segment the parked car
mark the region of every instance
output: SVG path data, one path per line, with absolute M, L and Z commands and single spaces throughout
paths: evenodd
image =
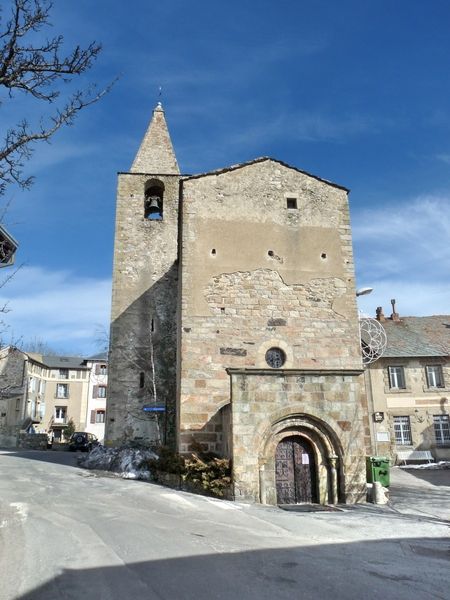
M 74 432 L 69 441 L 69 450 L 74 451 L 81 450 L 79 451 L 89 452 L 93 447 L 98 446 L 99 442 L 97 438 L 94 434 L 86 432 Z

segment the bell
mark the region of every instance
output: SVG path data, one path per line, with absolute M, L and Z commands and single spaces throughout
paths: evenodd
M 160 213 L 160 209 L 159 200 L 158 196 L 152 196 L 148 198 L 149 203 L 148 206 L 148 214 Z

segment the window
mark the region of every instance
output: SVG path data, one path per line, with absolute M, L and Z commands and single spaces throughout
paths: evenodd
M 34 392 L 36 391 L 36 380 L 34 377 L 30 377 L 29 384 L 29 391 L 33 393 Z
M 434 415 L 433 417 L 435 437 L 437 445 L 450 445 L 450 424 L 449 415 Z
M 105 421 L 105 411 L 103 410 L 97 410 L 96 413 L 95 418 L 95 422 L 98 423 L 104 423 Z
M 59 371 L 59 378 L 62 379 L 68 379 L 69 377 L 69 372 L 67 368 L 60 368 Z
M 411 445 L 412 443 L 410 420 L 409 416 L 394 416 L 394 429 L 395 441 L 397 445 Z
M 42 396 L 45 392 L 46 384 L 46 381 L 44 380 L 40 380 L 39 385 L 39 392 Z
M 405 380 L 404 368 L 401 366 L 392 366 L 388 368 L 389 380 L 389 387 L 392 389 L 406 389 Z
M 297 209 L 297 200 L 298 199 L 290 197 L 292 198 L 287 198 L 286 201 L 287 209 Z
M 41 420 L 44 418 L 45 414 L 45 402 L 40 402 L 42 403 L 38 404 L 38 413 Z
M 64 423 L 66 419 L 67 413 L 67 408 L 65 407 L 60 407 L 56 406 L 55 409 L 54 423 Z
M 275 368 L 281 368 L 285 362 L 286 356 L 282 349 L 274 347 L 267 350 L 265 357 L 267 363 L 270 367 Z
M 101 365 L 99 365 L 99 374 L 102 375 L 106 375 L 107 373 L 107 366 L 103 364 Z
M 56 389 L 56 397 L 59 398 L 68 398 L 69 396 L 69 385 L 67 384 L 57 384 Z
M 442 368 L 440 365 L 431 365 L 425 367 L 428 387 L 433 388 L 443 388 L 444 384 Z
M 98 386 L 98 398 L 106 398 L 106 386 Z

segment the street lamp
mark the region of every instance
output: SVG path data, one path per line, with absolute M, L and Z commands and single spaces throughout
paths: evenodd
M 369 287 L 363 287 L 356 290 L 356 295 L 357 297 L 370 294 L 373 290 L 373 288 Z

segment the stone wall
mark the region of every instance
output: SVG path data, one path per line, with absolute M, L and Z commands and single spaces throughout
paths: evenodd
M 193 436 L 208 449 L 224 454 L 228 433 L 224 433 L 223 410 L 230 401 L 230 383 L 226 368 L 266 368 L 265 352 L 272 347 L 281 348 L 287 357 L 283 369 L 361 369 L 361 364 L 347 191 L 271 160 L 262 160 L 243 167 L 183 181 L 183 221 L 181 259 L 181 338 L 179 401 L 180 451 L 188 451 Z M 350 407 L 354 410 L 361 399 L 352 396 Z M 295 199 L 297 209 L 288 208 L 287 198 Z
M 117 200 L 111 330 L 111 348 L 109 362 L 108 397 L 105 444 L 114 444 L 127 439 L 144 439 L 149 442 L 169 441 L 174 438 L 176 362 L 176 315 L 178 276 L 177 256 L 179 176 L 175 175 L 160 176 L 135 173 L 123 173 L 119 175 Z M 144 218 L 144 195 L 146 183 L 154 178 L 164 184 L 163 219 L 159 221 Z M 167 405 L 167 413 L 148 413 L 143 411 L 143 407 L 156 402 Z
M 48 438 L 47 434 L 32 434 L 20 433 L 17 437 L 17 447 L 22 449 L 45 450 L 47 449 L 48 442 Z
M 365 500 L 365 455 L 370 445 L 370 435 L 362 371 L 310 371 L 300 370 L 282 371 L 232 370 L 232 429 L 234 494 L 236 499 L 276 504 L 277 500 L 275 482 L 275 452 L 277 444 L 287 435 L 298 434 L 307 437 L 313 445 L 318 471 L 318 497 L 321 503 L 350 502 Z

